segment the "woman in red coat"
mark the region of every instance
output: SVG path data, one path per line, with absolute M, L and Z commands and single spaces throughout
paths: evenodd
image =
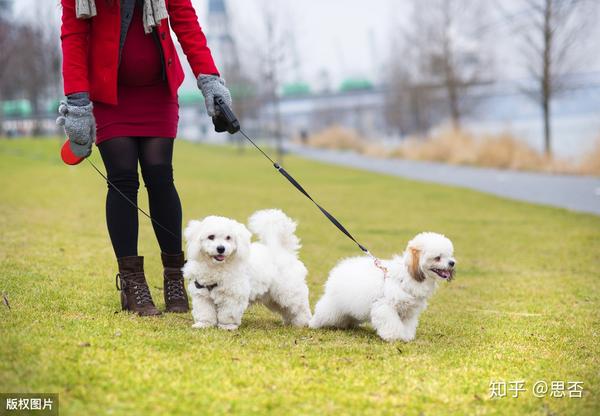
M 177 91 L 183 80 L 184 74 L 169 29 L 174 31 L 198 80 L 198 85 L 204 95 L 209 116 L 215 116 L 214 98 L 219 95 L 231 106 L 231 97 L 215 65 L 190 0 L 61 0 L 63 9 L 61 35 L 63 55 L 64 90 L 67 100 L 61 103 L 59 122 L 64 127 L 74 154 L 87 157 L 95 140 L 101 154 L 109 181 L 106 208 L 108 230 L 118 263 L 117 286 L 121 293 L 122 308 L 143 316 L 160 315 L 153 301 L 144 275 L 143 257 L 138 256 L 138 212 L 119 193 L 136 202 L 139 187 L 138 162 L 148 193 L 151 216 L 166 229 L 154 224 L 154 230 L 161 249 L 164 268 L 164 298 L 167 312 L 187 312 L 189 308 L 181 271 L 184 261 L 181 242 L 182 216 L 181 204 L 173 181 L 172 157 L 178 122 L 178 104 Z

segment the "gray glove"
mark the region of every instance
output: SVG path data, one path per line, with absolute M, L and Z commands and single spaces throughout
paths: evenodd
M 85 157 L 89 156 L 96 136 L 96 125 L 92 110 L 93 106 L 91 102 L 88 102 L 87 105 L 74 105 L 67 101 L 61 101 L 58 111 L 60 115 L 56 121 L 57 125 L 64 127 L 64 131 L 70 141 L 70 146 L 73 154 L 79 157 Z
M 225 85 L 225 81 L 217 75 L 206 75 L 200 74 L 197 83 L 205 99 L 205 103 L 208 115 L 214 118 L 217 114 L 214 102 L 215 97 L 221 96 L 226 103 L 230 108 L 232 105 L 232 100 L 230 92 Z

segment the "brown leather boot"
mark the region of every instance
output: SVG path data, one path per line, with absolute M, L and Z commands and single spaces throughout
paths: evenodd
M 183 274 L 181 270 L 184 265 L 184 254 L 182 253 L 174 255 L 163 253 L 161 253 L 161 257 L 164 268 L 164 297 L 166 308 L 166 312 L 181 313 L 185 313 L 189 311 L 189 307 L 188 298 L 185 290 Z
M 118 258 L 119 272 L 116 276 L 116 284 L 117 288 L 120 292 L 122 309 L 136 313 L 140 316 L 155 316 L 162 314 L 155 306 L 152 299 L 148 285 L 145 278 L 143 264 L 143 257 L 137 256 Z

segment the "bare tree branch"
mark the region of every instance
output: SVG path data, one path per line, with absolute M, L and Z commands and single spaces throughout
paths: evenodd
M 579 60 L 576 54 L 577 46 L 581 40 L 588 32 L 589 24 L 581 11 L 594 11 L 595 3 L 585 0 L 525 0 L 530 10 L 528 14 L 530 25 L 520 30 L 522 56 L 524 57 L 524 65 L 534 82 L 532 87 L 528 87 L 523 91 L 539 104 L 542 110 L 544 127 L 544 146 L 546 154 L 550 154 L 552 150 L 551 109 L 552 100 L 569 86 L 565 80 L 565 74 L 578 67 Z

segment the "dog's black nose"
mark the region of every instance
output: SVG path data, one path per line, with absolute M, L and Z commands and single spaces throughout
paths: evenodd
M 223 254 L 225 251 L 225 247 L 223 246 L 219 246 L 217 247 L 217 251 L 219 254 Z
M 455 261 L 451 260 L 448 262 L 448 263 L 450 267 L 454 267 L 455 265 Z

